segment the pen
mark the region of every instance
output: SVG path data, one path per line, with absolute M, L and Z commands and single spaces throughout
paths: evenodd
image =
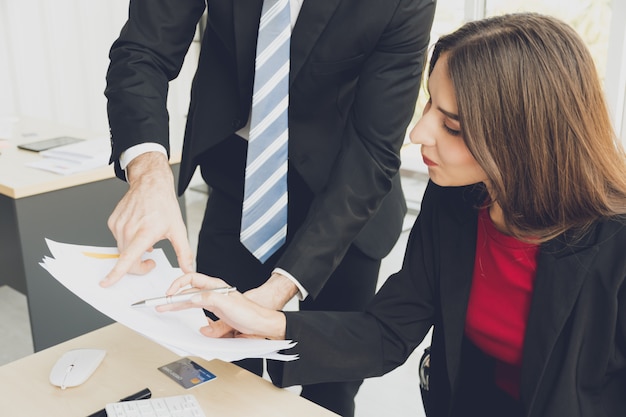
M 120 253 L 108 253 L 88 252 L 82 252 L 82 254 L 88 257 L 99 259 L 115 259 L 120 257 Z
M 223 287 L 207 290 L 203 290 L 192 292 L 148 299 L 134 303 L 130 306 L 135 307 L 141 307 L 156 306 L 160 305 L 184 302 L 189 301 L 194 295 L 206 292 L 213 292 L 223 294 L 227 294 L 236 291 L 236 287 Z
M 147 388 L 142 390 L 127 397 L 120 399 L 119 402 L 139 400 L 151 398 L 151 391 Z M 102 409 L 90 415 L 86 417 L 107 417 L 106 409 Z
M 151 398 L 151 391 L 147 388 L 144 389 L 138 392 L 127 397 L 123 398 L 119 400 L 120 402 L 129 401 L 139 400 Z

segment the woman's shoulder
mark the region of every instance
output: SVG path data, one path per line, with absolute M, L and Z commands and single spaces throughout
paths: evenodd
M 593 247 L 594 246 L 598 247 L 602 250 L 607 250 L 607 248 L 615 248 L 625 254 L 624 259 L 626 259 L 626 216 L 620 215 L 601 218 L 597 220 L 589 227 L 584 229 L 583 233 L 576 231 L 570 231 L 565 233 L 559 240 L 565 242 L 567 246 L 577 248 Z
M 626 214 L 622 215 L 618 215 L 605 218 L 598 220 L 595 225 L 597 231 L 599 236 L 600 237 L 617 239 L 621 241 L 626 241 Z M 626 252 L 626 245 L 624 249 Z

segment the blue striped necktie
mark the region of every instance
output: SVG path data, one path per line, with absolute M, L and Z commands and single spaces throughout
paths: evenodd
M 288 116 L 289 51 L 291 30 L 289 0 L 264 0 L 258 34 L 253 96 L 246 168 L 240 239 L 243 244 L 255 257 L 264 262 L 285 242 L 287 227 L 287 200 Z

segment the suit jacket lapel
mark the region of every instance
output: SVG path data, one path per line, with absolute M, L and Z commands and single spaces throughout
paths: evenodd
M 237 67 L 240 90 L 242 94 L 247 91 L 251 91 L 255 65 L 256 47 L 256 43 L 263 0 L 232 0 L 233 4 L 234 34 L 237 63 Z
M 531 306 L 525 338 L 521 382 L 521 397 L 528 406 L 528 415 L 532 415 L 536 405 L 537 395 L 548 364 L 550 360 L 558 338 L 561 334 L 574 306 L 588 272 L 588 268 L 598 251 L 597 246 L 575 245 L 579 250 L 568 249 L 567 245 L 560 238 L 542 246 L 539 256 Z
M 305 0 L 292 33 L 291 47 L 290 85 L 298 74 L 316 42 L 341 0 Z M 263 0 L 233 0 L 234 27 L 236 55 L 238 64 L 238 77 L 242 92 L 249 91 L 253 82 L 254 66 L 256 51 L 256 42 Z
M 316 42 L 339 4 L 342 0 L 304 0 L 298 19 L 292 33 L 290 79 L 290 85 L 298 74 Z
M 460 365 L 461 352 L 464 333 L 465 320 L 471 287 L 475 257 L 476 245 L 477 213 L 474 209 L 464 210 L 465 215 L 461 217 L 453 215 L 458 222 L 445 221 L 440 223 L 441 231 L 441 236 L 446 236 L 445 242 L 450 242 L 450 247 L 441 247 L 440 280 L 442 319 L 446 350 L 448 376 L 451 388 L 454 391 Z M 454 210 L 458 208 L 447 207 L 446 210 Z M 474 198 L 468 204 L 473 205 Z

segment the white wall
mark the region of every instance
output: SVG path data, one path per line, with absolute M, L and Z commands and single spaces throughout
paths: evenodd
M 67 125 L 90 129 L 96 132 L 104 132 L 108 130 L 104 92 L 109 49 L 127 17 L 128 0 L 0 0 L 0 118 L 9 115 L 22 115 L 54 120 Z M 626 2 L 622 0 L 611 0 L 612 16 L 606 80 L 607 97 L 616 129 L 626 146 Z M 179 78 L 172 83 L 168 105 L 173 126 L 181 127 L 187 110 L 190 83 L 194 71 L 199 44 L 194 42 Z M 438 0 L 438 15 L 458 9 L 465 11 L 465 18 L 477 18 L 485 13 L 485 0 Z
M 605 87 L 607 98 L 615 128 L 618 135 L 622 138 L 622 142 L 626 147 L 626 2 L 623 0 L 611 0 L 612 16 L 606 77 L 605 76 L 606 83 Z
M 9 115 L 34 117 L 54 120 L 62 124 L 90 129 L 95 132 L 107 132 L 106 100 L 103 93 L 105 86 L 105 76 L 108 65 L 108 51 L 127 18 L 128 0 L 0 0 L 0 117 Z M 187 109 L 190 83 L 194 66 L 194 62 L 187 62 L 179 78 L 171 86 L 169 106 L 172 119 L 183 118 Z M 197 53 L 197 43 L 193 43 L 189 61 L 193 61 Z

